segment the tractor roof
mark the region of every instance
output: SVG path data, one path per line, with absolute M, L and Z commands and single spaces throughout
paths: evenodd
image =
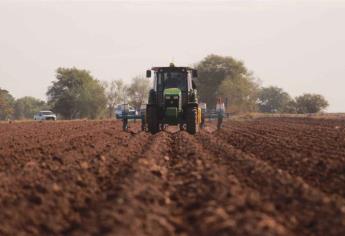
M 150 69 L 156 72 L 183 72 L 195 70 L 189 67 L 180 67 L 170 66 L 168 67 L 153 67 Z

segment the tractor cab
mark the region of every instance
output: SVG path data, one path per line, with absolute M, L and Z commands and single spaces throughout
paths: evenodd
M 156 133 L 165 125 L 180 125 L 181 130 L 186 124 L 187 131 L 191 133 L 195 133 L 197 128 L 197 117 L 198 113 L 197 92 L 195 84 L 193 80 L 197 77 L 197 71 L 188 67 L 176 67 L 172 64 L 168 67 L 154 67 L 146 73 L 148 78 L 153 78 L 153 88 L 150 90 L 149 99 L 147 106 L 147 118 L 148 130 L 152 133 Z

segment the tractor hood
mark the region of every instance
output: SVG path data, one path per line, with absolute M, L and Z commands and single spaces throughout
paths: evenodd
M 176 95 L 174 96 L 178 95 L 176 96 L 181 96 L 181 90 L 178 88 L 168 88 L 164 90 L 164 96 L 168 95 L 172 96 Z

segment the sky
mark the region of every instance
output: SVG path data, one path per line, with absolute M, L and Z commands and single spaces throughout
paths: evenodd
M 180 66 L 190 66 L 200 61 L 209 54 L 215 54 L 233 57 L 244 62 L 246 66 L 261 81 L 263 86 L 280 86 L 294 97 L 306 93 L 321 93 L 330 103 L 329 112 L 345 112 L 345 1 L 285 1 L 281 0 L 269 1 L 248 0 L 228 1 L 211 0 L 207 1 L 144 1 L 61 1 L 56 0 L 36 1 L 0 0 L 0 87 L 8 90 L 14 97 L 32 96 L 46 100 L 46 90 L 55 78 L 55 72 L 58 67 L 75 67 L 89 70 L 93 76 L 100 80 L 122 79 L 129 83 L 132 78 L 145 72 L 149 67 L 168 65 L 171 61 Z

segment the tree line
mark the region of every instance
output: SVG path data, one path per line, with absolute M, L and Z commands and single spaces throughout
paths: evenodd
M 46 93 L 47 97 L 47 102 L 33 97 L 28 96 L 16 99 L 6 90 L 0 88 L 0 120 L 15 119 L 32 119 L 34 115 L 41 110 L 51 110 L 56 113 L 63 119 L 73 119 L 88 118 L 92 119 L 109 117 L 113 117 L 116 105 L 120 104 L 127 103 L 140 110 L 140 105 L 147 102 L 148 96 L 148 92 L 151 86 L 149 80 L 141 76 L 135 77 L 129 85 L 125 84 L 123 80 L 101 81 L 93 77 L 89 71 L 75 68 L 58 68 L 56 72 L 56 78 L 49 87 Z
M 198 83 L 200 100 L 206 102 L 210 107 L 214 107 L 218 97 L 222 98 L 225 103 L 227 111 L 231 113 L 255 112 L 272 113 L 297 113 L 301 114 L 312 113 L 316 113 L 322 111 L 328 107 L 328 101 L 322 95 L 318 94 L 306 93 L 294 98 L 281 88 L 273 86 L 267 87 L 262 87 L 259 80 L 245 67 L 244 63 L 231 57 L 224 57 L 217 55 L 209 55 L 196 65 L 199 74 Z
M 140 110 L 141 104 L 147 103 L 148 92 L 151 87 L 151 81 L 141 76 L 134 77 L 130 84 L 126 84 L 123 80 L 101 81 L 97 79 L 88 71 L 75 68 L 57 68 L 56 77 L 47 91 L 47 102 L 33 97 L 28 96 L 16 99 L 6 90 L 0 88 L 0 119 L 31 119 L 39 110 L 51 110 L 57 113 L 61 118 L 66 119 L 112 117 L 116 106 L 123 103 L 127 103 Z M 200 101 L 207 103 L 210 108 L 214 107 L 218 98 L 222 98 L 225 102 L 227 111 L 231 113 L 255 112 L 274 113 L 317 113 L 327 108 L 328 102 L 321 94 L 306 93 L 294 98 L 281 88 L 272 86 L 268 87 L 262 87 L 259 81 L 252 72 L 247 69 L 244 63 L 232 57 L 225 57 L 217 55 L 209 55 L 195 65 L 199 75 L 197 84 Z

